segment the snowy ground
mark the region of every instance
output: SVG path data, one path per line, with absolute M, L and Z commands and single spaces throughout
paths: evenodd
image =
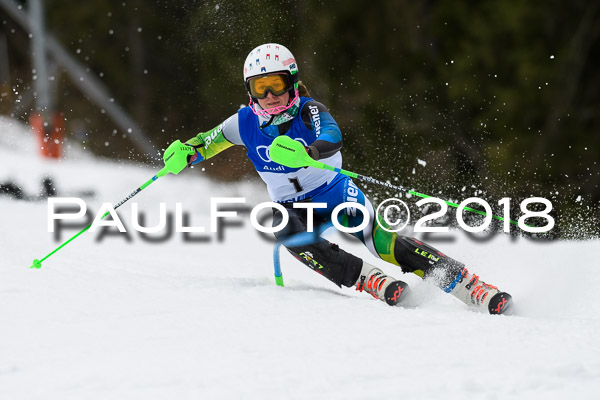
M 475 312 L 414 276 L 402 276 L 413 288 L 405 307 L 391 308 L 365 294 L 336 287 L 282 252 L 282 265 L 286 287 L 277 287 L 273 281 L 272 244 L 260 238 L 243 215 L 243 226 L 226 228 L 224 242 L 208 235 L 210 242 L 187 243 L 179 233 L 160 243 L 146 243 L 133 231 L 129 243 L 121 236 L 109 236 L 98 242 L 98 233 L 87 232 L 44 262 L 41 270 L 29 269 L 33 258 L 41 258 L 58 245 L 48 231 L 46 201 L 20 201 L 0 196 L 2 219 L 0 231 L 0 399 L 462 399 L 466 398 L 509 399 L 595 399 L 600 390 L 600 304 L 595 293 L 600 284 L 600 242 L 554 242 L 542 244 L 522 239 L 512 241 L 503 235 L 484 243 L 475 243 L 457 231 L 454 243 L 431 243 L 453 257 L 465 262 L 484 279 L 514 294 L 515 316 L 491 316 Z M 32 137 L 4 118 L 0 122 L 0 183 L 14 178 L 30 194 L 38 192 L 44 174 L 52 175 L 61 196 L 75 195 L 83 190 L 93 190 L 96 196 L 84 199 L 93 211 L 103 202 L 116 203 L 157 172 L 151 168 L 98 160 L 77 149 L 69 149 L 70 159 L 55 162 L 38 158 Z M 262 184 L 221 185 L 206 179 L 198 169 L 160 179 L 133 199 L 153 224 L 161 201 L 173 212 L 177 201 L 190 213 L 193 225 L 209 227 L 209 197 L 245 196 L 251 206 L 267 199 Z M 333 235 L 342 246 L 382 267 L 387 273 L 400 278 L 399 270 L 373 258 L 362 246 Z M 126 226 L 131 227 L 130 203 L 119 209 Z M 69 230 L 63 240 L 77 231 Z

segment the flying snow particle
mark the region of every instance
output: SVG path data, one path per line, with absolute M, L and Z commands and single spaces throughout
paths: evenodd
M 417 160 L 419 165 L 423 165 L 421 166 L 425 167 L 427 163 L 426 162 L 426 161 L 418 159 Z

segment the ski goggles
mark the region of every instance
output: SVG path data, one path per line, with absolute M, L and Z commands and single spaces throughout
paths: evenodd
M 292 84 L 290 81 L 288 76 L 283 74 L 274 74 L 272 75 L 261 76 L 249 79 L 248 82 L 249 89 L 252 96 L 258 99 L 263 99 L 267 97 L 269 91 L 275 96 L 281 96 L 292 88 Z

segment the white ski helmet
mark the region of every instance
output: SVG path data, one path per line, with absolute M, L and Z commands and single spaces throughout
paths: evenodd
M 297 96 L 298 92 L 298 69 L 296 61 L 293 55 L 285 46 L 274 43 L 267 43 L 254 48 L 247 57 L 244 63 L 244 82 L 247 90 L 252 100 L 256 102 L 256 98 L 253 97 L 250 90 L 249 79 L 258 76 L 262 76 L 277 73 L 285 73 L 291 83 L 290 94 L 290 100 Z

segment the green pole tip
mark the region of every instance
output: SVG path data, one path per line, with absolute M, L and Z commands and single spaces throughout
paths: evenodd
M 275 279 L 277 286 L 284 287 L 283 277 L 281 276 L 279 276 L 275 275 Z
M 36 259 L 34 259 L 31 267 L 29 268 L 33 268 L 40 269 L 42 265 L 40 260 Z

